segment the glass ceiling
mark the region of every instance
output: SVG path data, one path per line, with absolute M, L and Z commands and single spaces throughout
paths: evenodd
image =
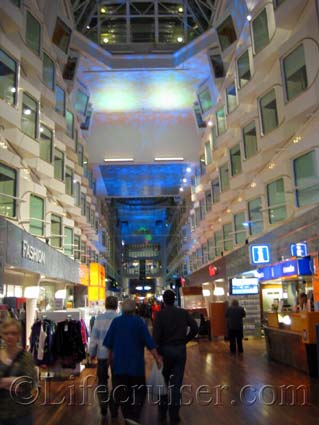
M 168 0 L 164 1 L 152 0 L 71 0 L 72 8 L 77 29 L 91 40 L 113 53 L 138 53 L 142 54 L 151 53 L 172 53 L 184 45 L 202 34 L 212 26 L 217 0 Z

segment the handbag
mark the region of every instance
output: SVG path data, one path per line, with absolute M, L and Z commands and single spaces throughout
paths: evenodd
M 164 377 L 162 372 L 163 368 L 159 369 L 156 363 L 154 361 L 151 371 L 150 375 L 147 382 L 148 390 L 152 395 L 157 397 L 158 398 L 163 395 L 167 395 L 167 388 Z

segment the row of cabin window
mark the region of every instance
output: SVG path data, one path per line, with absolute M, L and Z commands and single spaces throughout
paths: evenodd
M 18 63 L 4 51 L 0 49 L 0 98 L 1 98 L 11 105 L 16 105 L 17 101 L 18 85 L 17 87 L 18 67 Z M 65 107 L 66 103 L 65 92 L 60 86 L 56 85 L 55 87 L 56 101 L 56 111 L 64 116 L 66 120 L 66 134 L 73 139 L 77 139 L 77 131 L 75 131 L 75 121 L 74 114 Z M 25 124 L 23 128 L 26 134 L 33 138 L 37 138 L 37 123 L 36 119 L 38 112 L 38 102 L 29 95 L 24 95 L 23 100 L 23 105 L 26 110 L 26 116 L 23 122 Z M 47 65 L 45 65 L 46 60 L 51 62 L 53 76 L 54 74 L 54 64 L 45 53 L 43 56 L 43 82 L 49 86 L 49 81 L 47 77 L 49 73 Z
M 303 44 L 301 44 L 296 48 L 287 56 L 283 59 L 284 81 L 287 101 L 292 100 L 308 88 L 308 84 L 306 64 Z M 274 129 L 278 127 L 279 124 L 275 89 L 273 87 L 270 91 L 258 99 L 258 103 L 261 122 L 261 127 L 262 135 L 265 135 Z M 226 105 L 228 115 L 236 109 L 238 105 L 237 91 L 235 83 L 226 89 Z M 224 106 L 215 112 L 215 118 L 217 135 L 219 136 L 225 133 L 227 129 L 227 121 Z M 237 64 L 239 84 L 240 88 L 247 84 L 251 78 L 249 62 L 246 69 L 241 65 Z M 238 60 L 238 62 L 243 60 L 243 57 L 249 61 L 248 50 Z
M 318 163 L 319 157 L 318 150 L 312 150 L 292 160 L 293 172 L 296 201 L 297 207 L 304 207 L 319 202 L 319 168 Z M 205 191 L 205 199 L 200 200 L 199 207 L 195 208 L 195 214 L 191 216 L 192 221 L 191 225 L 193 230 L 211 209 L 213 204 L 220 200 L 220 192 L 229 188 L 229 184 L 228 165 L 226 164 L 220 168 L 220 173 L 219 177 L 211 181 L 211 190 Z M 281 178 L 266 186 L 267 192 L 268 216 L 269 223 L 272 224 L 286 219 L 286 203 L 284 185 L 284 180 Z M 248 227 L 251 235 L 262 232 L 264 227 L 253 228 L 251 224 L 251 215 L 249 211 L 248 218 Z M 261 222 L 264 221 L 261 214 Z M 250 211 L 250 206 L 247 210 Z
M 16 213 L 17 179 L 17 174 L 16 170 L 0 163 L 0 215 L 12 218 L 16 217 Z M 91 226 L 97 230 L 98 223 L 95 215 L 95 211 L 87 200 L 86 194 L 82 192 L 80 182 L 74 180 L 73 171 L 70 167 L 66 167 L 65 184 L 65 193 L 75 198 L 75 205 L 81 208 L 81 215 L 86 216 L 87 222 L 91 224 Z M 55 159 L 54 167 L 55 175 L 61 173 L 62 169 L 62 165 L 64 161 L 63 152 L 57 150 Z M 34 218 L 43 220 L 44 210 L 44 203 L 41 212 L 41 217 L 36 217 Z M 38 226 L 42 225 L 41 229 L 43 228 L 44 222 L 39 221 Z M 37 197 L 39 199 L 43 199 L 38 197 Z

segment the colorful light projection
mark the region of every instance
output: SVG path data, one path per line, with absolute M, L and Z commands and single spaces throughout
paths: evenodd
M 106 70 L 96 69 L 87 62 L 80 68 L 81 81 L 87 85 L 91 93 L 90 101 L 94 104 L 94 111 L 111 113 L 124 112 L 132 112 L 149 110 L 154 111 L 177 111 L 190 110 L 196 96 L 196 89 L 201 82 L 209 77 L 210 73 L 209 65 L 205 54 L 201 53 L 185 62 L 181 67 L 174 69 L 136 69 Z
M 186 174 L 186 169 L 192 164 L 184 163 L 174 163 L 170 164 L 139 164 L 117 165 L 103 165 L 99 166 L 100 171 L 106 190 L 106 195 L 110 197 L 137 197 L 175 196 L 179 194 L 179 190 L 182 180 Z M 101 186 L 101 182 L 98 178 L 97 187 Z

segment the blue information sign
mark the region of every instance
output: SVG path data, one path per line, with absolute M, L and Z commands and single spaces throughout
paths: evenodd
M 307 242 L 301 242 L 297 243 L 294 243 L 290 244 L 290 248 L 291 254 L 293 257 L 306 257 L 308 254 L 308 247 Z
M 286 277 L 301 275 L 313 275 L 312 264 L 311 258 L 308 257 L 300 259 L 287 260 L 269 266 L 263 267 L 258 269 L 258 277 L 260 281 L 264 281 Z
M 270 249 L 270 245 L 268 244 L 251 244 L 250 247 L 250 256 L 251 264 L 256 265 L 266 264 L 270 264 L 271 262 Z

